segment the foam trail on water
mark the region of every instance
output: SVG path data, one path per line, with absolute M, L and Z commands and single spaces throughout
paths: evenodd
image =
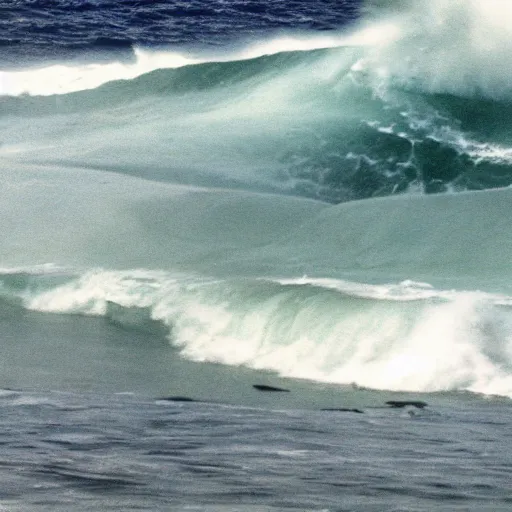
M 43 96 L 69 93 L 83 90 L 92 89 L 113 80 L 129 80 L 160 68 L 175 68 L 199 62 L 199 60 L 176 52 L 152 52 L 139 49 L 134 49 L 135 61 L 130 63 L 118 62 L 78 64 L 56 64 L 46 67 L 39 67 L 16 71 L 0 71 L 0 95 L 18 96 L 22 94 L 39 95 Z

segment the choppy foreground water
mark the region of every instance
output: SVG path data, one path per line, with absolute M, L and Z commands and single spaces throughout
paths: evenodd
M 441 510 L 508 511 L 512 505 L 510 404 L 476 401 L 451 406 L 430 406 L 422 411 L 384 408 L 366 409 L 364 413 L 306 410 L 273 410 L 202 403 L 181 403 L 147 399 L 132 395 L 114 395 L 12 392 L 6 391 L 0 397 L 2 446 L 0 502 L 3 510 L 16 511 L 147 510 L 238 511 L 318 510 L 341 511 L 424 511 Z

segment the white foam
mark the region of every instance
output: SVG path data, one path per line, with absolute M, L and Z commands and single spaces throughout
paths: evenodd
M 86 273 L 78 278 L 58 287 L 46 291 L 34 293 L 31 289 L 24 293 L 25 306 L 29 309 L 45 312 L 82 314 L 87 315 L 105 315 L 107 308 L 107 301 L 115 302 L 126 307 L 152 307 L 159 298 L 159 291 L 164 283 L 174 282 L 167 274 L 158 272 L 141 271 L 114 272 L 95 270 Z
M 439 119 L 437 113 L 434 113 L 434 118 L 420 117 L 416 114 L 411 112 L 404 112 L 402 115 L 407 121 L 412 130 L 422 129 L 428 132 L 428 138 L 433 140 L 452 147 L 459 152 L 469 156 L 477 164 L 482 161 L 486 161 L 495 164 L 510 165 L 512 162 L 512 149 L 497 143 L 484 142 L 480 142 L 471 138 L 468 134 L 464 133 L 457 128 L 449 125 L 447 120 Z M 406 137 L 410 141 L 413 137 L 410 135 Z
M 419 391 L 434 391 L 474 387 L 480 390 L 504 376 L 481 350 L 484 326 L 489 319 L 485 304 L 479 295 L 462 294 L 451 303 L 427 307 L 410 328 L 396 336 L 388 337 L 386 350 L 382 350 L 381 340 L 370 340 L 363 351 L 360 346 L 347 363 L 335 371 L 333 377 L 351 380 L 365 386 L 384 389 Z
M 23 296 L 27 307 L 38 311 L 106 315 L 108 300 L 125 307 L 148 308 L 152 319 L 160 321 L 169 327 L 169 336 L 185 357 L 198 361 L 209 361 L 275 371 L 284 376 L 347 384 L 354 382 L 362 386 L 380 389 L 416 391 L 433 391 L 465 389 L 488 394 L 512 395 L 512 313 L 509 306 L 512 298 L 472 291 L 437 290 L 427 283 L 408 281 L 394 284 L 376 285 L 323 278 L 303 278 L 272 280 L 218 280 L 144 270 L 118 272 L 97 270 L 89 272 L 73 282 L 58 286 L 48 291 L 26 290 Z
M 54 263 L 46 263 L 40 264 L 20 267 L 0 267 L 0 275 L 25 274 L 35 275 L 62 274 L 73 273 L 74 271 L 70 268 L 61 266 Z
M 356 297 L 381 300 L 402 301 L 413 301 L 437 298 L 442 299 L 451 299 L 457 293 L 454 291 L 439 291 L 434 289 L 431 284 L 409 280 L 405 280 L 397 284 L 385 284 L 377 285 L 353 282 L 344 280 L 329 278 L 312 278 L 305 276 L 295 279 L 279 279 L 277 281 L 284 285 L 310 285 L 339 291 L 345 294 Z

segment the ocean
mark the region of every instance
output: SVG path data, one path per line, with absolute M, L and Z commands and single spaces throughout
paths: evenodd
M 227 512 L 508 511 L 512 509 L 512 237 L 510 205 L 512 201 L 512 4 L 501 0 L 271 0 L 158 0 L 4 0 L 0 6 L 0 405 L 0 511 L 123 510 Z

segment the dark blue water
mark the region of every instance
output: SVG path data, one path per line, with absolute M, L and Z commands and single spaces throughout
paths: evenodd
M 106 57 L 129 59 L 134 45 L 150 48 L 173 46 L 217 47 L 230 43 L 262 39 L 263 34 L 274 34 L 284 31 L 330 31 L 335 30 L 357 18 L 362 3 L 358 0 L 319 0 L 311 2 L 289 0 L 268 2 L 215 0 L 211 1 L 150 1 L 124 0 L 119 2 L 103 0 L 12 1 L 6 0 L 0 7 L 0 61 L 4 65 L 17 65 L 28 62 L 59 61 L 86 57 L 95 60 L 99 51 Z
M 439 511 L 508 511 L 512 503 L 510 480 L 510 405 L 468 404 L 462 408 L 439 407 L 427 412 L 375 409 L 359 414 L 338 412 L 286 411 L 149 401 L 130 396 L 101 397 L 96 395 L 50 394 L 5 392 L 0 397 L 2 437 L 0 471 L 1 481 L 0 502 L 4 510 L 45 511 L 125 510 L 262 511 Z

